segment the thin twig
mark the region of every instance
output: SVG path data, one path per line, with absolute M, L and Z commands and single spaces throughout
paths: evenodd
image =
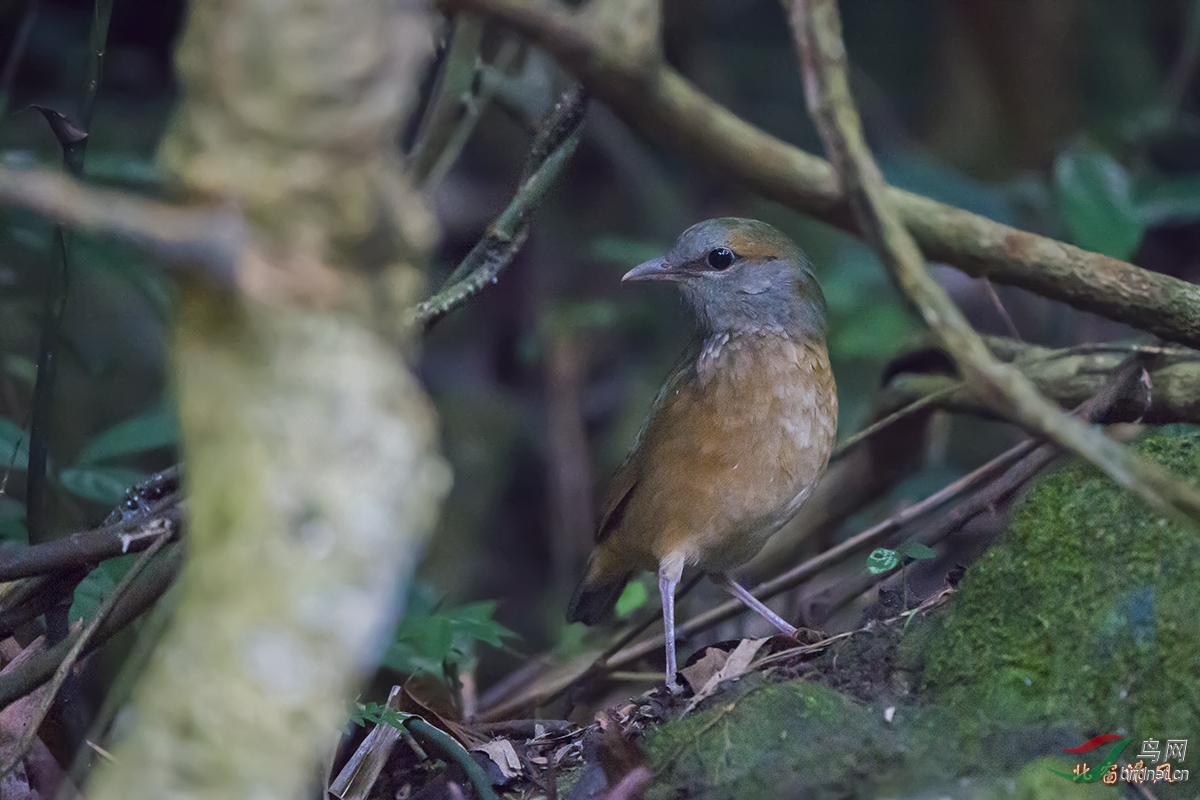
M 995 288 L 991 281 L 984 277 L 982 280 L 985 290 L 998 314 L 1007 327 L 1009 335 L 1014 339 L 1022 342 L 1022 338 L 1014 321 L 1004 305 Z
M 1062 411 L 1043 396 L 1017 368 L 997 360 L 939 284 L 928 273 L 922 253 L 886 193 L 886 184 L 868 149 L 849 87 L 846 54 L 836 0 L 793 0 L 790 11 L 810 111 L 829 154 L 842 194 L 852 207 L 869 242 L 949 352 L 973 392 L 1033 433 L 1049 438 L 1098 466 L 1121 486 L 1134 491 L 1154 507 L 1195 524 L 1200 522 L 1200 491 L 1165 468 L 1138 455 Z
M 427 176 L 420 180 L 421 187 L 426 188 L 439 185 L 444 179 L 458 158 L 491 100 L 498 86 L 496 82 L 479 81 L 479 92 L 468 100 L 462 117 L 450 135 L 442 151 L 438 156 Z M 503 41 L 491 67 L 503 75 L 512 66 L 521 48 L 521 41 L 517 39 Z
M 580 127 L 587 104 L 586 96 L 576 87 L 564 94 L 535 138 L 520 186 L 507 207 L 489 227 L 487 233 L 456 268 L 445 286 L 432 297 L 418 305 L 412 313 L 415 323 L 427 329 L 496 280 L 499 274 L 512 260 L 523 245 L 528 233 L 528 217 L 552 185 L 580 141 Z
M 479 67 L 480 51 L 486 20 L 474 15 L 457 15 L 447 21 L 449 31 L 444 44 L 440 46 L 432 64 L 432 82 L 426 107 L 422 109 L 407 155 L 407 170 L 417 186 L 423 185 L 440 154 L 445 150 L 447 141 L 453 134 L 455 119 L 463 113 L 464 99 L 470 97 Z
M 85 84 L 75 122 L 85 132 L 90 131 L 95 104 L 103 74 L 109 28 L 114 4 L 114 0 L 95 0 L 93 7 L 93 18 L 89 37 Z M 83 153 L 81 149 L 77 173 L 82 173 L 82 163 Z
M 68 229 L 60 223 L 54 230 L 54 265 L 49 269 L 43 307 L 36 377 L 32 400 L 26 494 L 26 521 L 30 544 L 38 544 L 51 538 L 47 521 L 49 492 L 47 467 L 51 434 L 50 425 L 63 315 L 65 311 L 71 273 L 70 240 Z M 102 74 L 113 0 L 95 0 L 93 19 L 89 37 L 86 77 L 74 124 L 83 134 L 68 141 L 60 137 L 64 169 L 76 179 L 82 176 L 90 126 Z M 58 631 L 48 622 L 47 633 L 53 645 L 64 631 Z
M 831 461 L 835 460 L 843 455 L 851 448 L 882 430 L 920 410 L 939 404 L 961 390 L 962 386 L 956 382 L 951 385 L 923 396 L 850 436 L 838 443 L 831 456 Z
M 69 649 L 57 668 L 49 684 L 40 695 L 37 705 L 28 716 L 23 733 L 14 750 L 8 763 L 0 764 L 0 778 L 4 777 L 19 764 L 33 744 L 41 724 L 76 663 L 101 626 L 109 617 L 113 609 L 148 563 L 170 538 L 170 532 L 166 529 L 136 561 L 109 595 L 101 604 L 93 618 L 74 639 Z
M 759 670 L 774 663 L 800 655 L 806 655 L 819 652 L 826 649 L 832 644 L 862 633 L 872 632 L 880 625 L 892 624 L 926 612 L 945 603 L 953 593 L 953 589 L 943 589 L 914 608 L 905 610 L 898 615 L 879 621 L 874 621 L 857 629 L 830 636 L 817 642 L 783 650 L 766 656 L 752 663 L 747 670 Z

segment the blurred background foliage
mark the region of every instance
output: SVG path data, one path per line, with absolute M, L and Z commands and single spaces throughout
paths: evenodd
M 477 669 L 481 686 L 541 649 L 578 647 L 585 634 L 563 625 L 564 604 L 589 549 L 597 494 L 626 451 L 662 378 L 689 336 L 690 325 L 670 289 L 621 287 L 622 271 L 663 251 L 686 225 L 716 215 L 753 216 L 776 224 L 803 244 L 822 282 L 830 308 L 830 350 L 840 389 L 843 436 L 864 424 L 888 361 L 922 329 L 865 246 L 842 233 L 757 198 L 725 179 L 634 134 L 600 104 L 592 104 L 580 147 L 560 183 L 534 218 L 529 242 L 497 284 L 430 331 L 418 369 L 440 412 L 445 446 L 457 478 L 405 620 L 387 656 L 388 667 L 405 672 Z M 1008 0 L 843 0 L 842 8 L 856 91 L 868 134 L 889 181 L 902 188 L 1190 281 L 1200 268 L 1200 120 L 1194 76 L 1200 52 L 1200 3 L 1195 0 L 1012 2 Z M 53 531 L 62 533 L 98 524 L 130 483 L 175 461 L 165 333 L 172 286 L 138 250 L 77 234 L 53 417 Z M 701 88 L 751 122 L 815 153 L 821 148 L 807 117 L 790 36 L 778 3 L 666 0 L 666 56 Z M 443 280 L 507 202 L 521 168 L 532 125 L 567 81 L 543 55 L 490 28 L 482 40 L 485 59 L 511 63 L 457 159 L 427 189 L 444 231 L 431 282 Z M 174 97 L 169 54 L 184 10 L 179 0 L 117 0 L 108 56 L 85 171 L 92 181 L 165 195 L 152 159 Z M 5 466 L 0 538 L 24 540 L 24 462 L 43 290 L 51 258 L 51 225 L 29 215 L 6 211 L 0 218 L 0 450 Z M 8 112 L 0 122 L 0 156 L 6 165 L 58 165 L 59 148 L 33 103 L 70 111 L 81 86 L 92 4 L 83 0 L 42 0 L 6 96 Z M 997 423 L 948 418 L 935 425 L 925 468 L 849 523 L 847 531 L 964 473 L 1014 440 L 1015 432 Z M 1127 337 L 1132 331 L 1015 289 L 995 290 L 1023 339 L 1049 345 Z M 946 267 L 935 272 L 982 332 L 1010 332 L 987 286 Z M 10 54 L 30 3 L 0 3 L 0 52 Z M 82 609 L 116 581 L 111 570 L 80 587 L 75 604 Z M 637 587 L 622 602 L 627 613 L 648 600 Z

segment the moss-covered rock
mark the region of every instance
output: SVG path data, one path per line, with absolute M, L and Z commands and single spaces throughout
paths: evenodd
M 814 798 L 861 796 L 895 765 L 900 750 L 895 735 L 884 726 L 882 716 L 826 687 L 805 681 L 771 684 L 749 675 L 732 691 L 722 694 L 706 707 L 660 729 L 648 740 L 647 751 L 656 779 L 647 796 L 649 800 L 678 797 L 715 799 L 799 797 Z
M 1068 756 L 1061 751 L 1099 733 L 1117 733 L 1134 739 L 1123 756 L 1134 760 L 1141 739 L 1196 738 L 1200 730 L 1200 538 L 1193 529 L 1160 516 L 1091 467 L 1076 462 L 1042 480 L 1018 511 L 1006 537 L 968 571 L 943 616 L 916 618 L 911 625 L 862 632 L 808 665 L 823 681 L 768 682 L 750 675 L 691 715 L 663 726 L 648 739 L 647 748 L 655 779 L 648 798 L 734 798 L 951 797 L 957 800 L 1044 800 L 1113 794 L 1106 786 L 1072 783 L 1051 771 L 1069 772 L 1077 759 L 1098 762 L 1103 756 Z M 1193 479 L 1200 475 L 1200 428 L 1173 428 L 1152 433 L 1136 446 L 1142 453 Z M 1195 797 L 1195 785 L 1153 786 L 1158 798 Z
M 1017 512 L 1007 536 L 968 571 L 942 625 L 927 641 L 923 687 L 932 703 L 966 712 L 960 723 L 968 740 L 972 731 L 986 738 L 1006 727 L 1041 723 L 1071 727 L 1087 733 L 1118 732 L 1137 738 L 1186 738 L 1200 730 L 1200 538 L 1194 529 L 1161 516 L 1087 464 L 1075 463 L 1042 480 Z M 1151 433 L 1136 448 L 1181 475 L 1200 476 L 1200 433 L 1193 427 Z
M 814 681 L 769 682 L 749 677 L 699 711 L 661 728 L 647 742 L 656 780 L 648 798 L 858 798 L 862 796 L 939 796 L 975 800 L 1036 800 L 1092 796 L 1112 789 L 1067 781 L 1050 770 L 1069 771 L 1075 760 L 1060 751 L 1098 733 L 1119 733 L 1135 740 L 1124 755 L 1133 760 L 1141 739 L 1194 739 L 1200 730 L 1200 541 L 1194 529 L 1163 518 L 1087 464 L 1073 463 L 1042 480 L 1015 514 L 1008 534 L 967 572 L 944 616 L 920 619 L 902 630 L 861 633 L 837 653 L 841 666 L 813 664 L 824 681 L 859 697 L 855 700 Z M 1155 432 L 1136 446 L 1142 453 L 1195 480 L 1200 474 L 1200 428 L 1176 428 Z M 1152 787 L 1160 799 L 1195 796 L 1194 786 Z M 845 663 L 865 657 L 881 669 L 847 671 Z M 900 708 L 884 722 L 888 704 Z

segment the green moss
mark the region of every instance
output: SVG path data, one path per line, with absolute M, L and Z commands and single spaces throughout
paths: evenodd
M 1131 737 L 1185 737 L 1200 717 L 1200 614 L 1195 613 L 1200 591 L 1200 541 L 1195 530 L 1160 516 L 1091 467 L 1077 462 L 1042 480 L 1015 515 L 1009 534 L 967 572 L 942 626 L 928 640 L 924 678 L 931 702 L 971 712 L 959 721 L 964 733 L 993 733 L 1003 727 L 1040 721 L 1091 732 L 1127 731 Z M 1192 427 L 1154 432 L 1136 447 L 1143 453 L 1188 477 L 1200 476 L 1200 433 Z
M 674 797 L 707 798 L 846 797 L 865 791 L 891 769 L 899 752 L 894 735 L 882 725 L 882 714 L 876 721 L 872 711 L 823 686 L 802 681 L 767 685 L 755 676 L 740 680 L 738 690 L 720 695 L 706 708 L 660 728 L 647 742 L 649 761 L 656 778 L 647 797 L 651 800 Z
M 987 796 L 989 800 L 1095 800 L 1098 795 L 1115 793 L 1106 787 L 1099 788 L 1094 784 L 1072 783 L 1051 772 L 1051 769 L 1069 773 L 1074 765 L 1073 760 L 1056 757 L 1051 757 L 1036 760 L 1026 765 L 1018 774 L 1011 790 L 1007 787 L 997 789 Z

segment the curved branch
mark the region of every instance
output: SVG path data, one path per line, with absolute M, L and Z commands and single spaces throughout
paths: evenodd
M 698 163 L 730 175 L 766 196 L 794 209 L 856 233 L 861 231 L 840 193 L 829 163 L 782 141 L 744 121 L 707 96 L 661 60 L 624 52 L 621 41 L 603 38 L 587 25 L 589 19 L 556 4 L 529 0 L 439 0 L 446 11 L 470 10 L 501 21 L 537 42 L 628 123 L 646 135 L 690 153 Z M 971 275 L 1022 288 L 1142 329 L 1168 340 L 1200 348 L 1200 287 L 1036 234 L 1029 233 L 894 187 L 885 187 L 886 200 L 930 259 L 947 263 Z
M 929 274 L 917 244 L 886 197 L 886 185 L 866 143 L 848 83 L 846 54 L 836 0 L 794 0 L 791 7 L 791 21 L 802 65 L 805 91 L 811 113 L 845 192 L 871 244 L 948 351 L 974 393 L 1033 432 L 1043 435 L 1094 463 L 1121 486 L 1133 490 L 1154 507 L 1200 522 L 1200 491 L 1157 464 L 1140 457 L 1079 420 L 1069 416 L 1044 397 L 1020 370 L 995 358 L 949 297 Z

